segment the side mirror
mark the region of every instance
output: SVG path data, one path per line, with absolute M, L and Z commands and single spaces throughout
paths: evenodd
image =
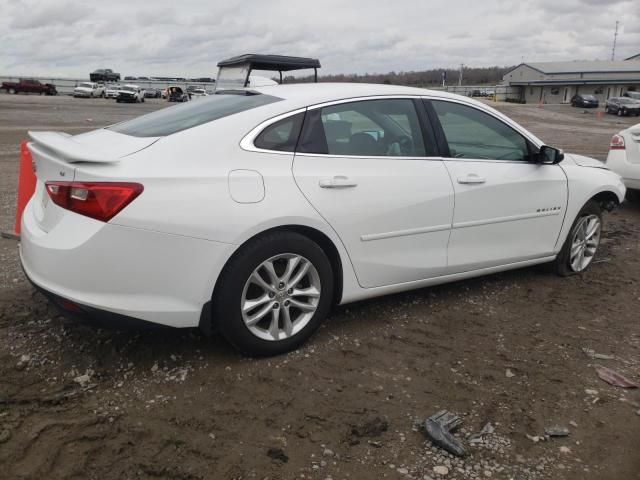
M 560 162 L 564 159 L 564 154 L 562 150 L 550 146 L 544 145 L 540 147 L 539 152 L 537 156 L 538 163 L 543 164 L 556 164 Z

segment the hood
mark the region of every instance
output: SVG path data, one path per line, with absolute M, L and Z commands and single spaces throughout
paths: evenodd
M 89 87 L 85 87 L 79 86 L 77 88 L 76 86 L 74 90 L 81 91 L 90 91 L 93 89 Z
M 73 136 L 60 132 L 28 132 L 34 144 L 45 147 L 63 157 L 68 162 L 91 162 L 102 163 L 115 162 L 128 155 L 132 154 L 145 148 L 157 141 L 161 137 L 136 137 L 122 134 L 106 129 L 101 129 Z
M 584 167 L 600 168 L 604 169 L 608 169 L 606 165 L 601 161 L 588 157 L 580 155 L 574 154 L 565 154 L 565 157 L 569 157 L 578 165 Z

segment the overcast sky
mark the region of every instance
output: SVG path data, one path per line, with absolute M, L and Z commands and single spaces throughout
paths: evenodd
M 617 60 L 640 53 L 640 0 L 427 0 L 241 0 L 152 0 L 145 2 L 118 0 L 0 0 L 0 75 L 86 76 L 95 68 L 111 68 L 124 75 L 143 76 L 215 76 L 217 61 L 241 53 L 268 53 L 318 57 L 323 65 L 320 73 L 381 73 L 457 66 L 461 63 L 471 66 L 514 65 L 526 61 L 610 59 L 615 21 L 619 19 L 624 30 L 618 37 Z

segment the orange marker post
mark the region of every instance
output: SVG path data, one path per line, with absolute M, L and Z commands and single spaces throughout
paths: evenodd
M 27 141 L 22 141 L 20 147 L 20 155 L 19 176 L 16 215 L 16 220 L 14 228 L 15 235 L 19 236 L 21 231 L 20 225 L 23 212 L 29 200 L 35 192 L 36 182 L 36 178 L 33 167 L 31 154 L 27 147 Z

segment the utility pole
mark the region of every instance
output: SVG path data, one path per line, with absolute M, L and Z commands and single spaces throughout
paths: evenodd
M 618 34 L 619 22 L 617 19 L 615 26 L 615 29 L 613 45 L 611 57 L 611 60 L 614 61 L 615 59 L 615 53 L 617 38 Z
M 459 82 L 459 86 L 462 86 L 462 82 L 463 72 L 464 64 L 462 64 L 460 65 Z

